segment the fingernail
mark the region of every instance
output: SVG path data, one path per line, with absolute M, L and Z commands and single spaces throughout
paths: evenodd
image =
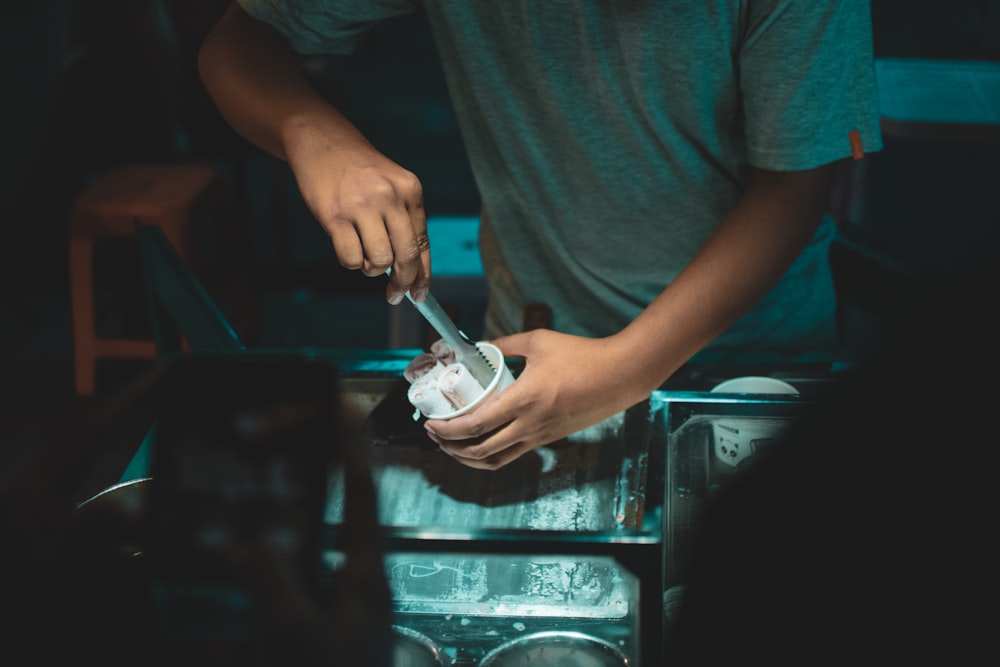
M 424 425 L 425 430 L 429 433 L 436 436 L 437 434 L 435 430 L 426 423 Z
M 392 305 L 396 305 L 400 303 L 403 299 L 403 295 L 397 294 L 389 297 L 388 301 Z
M 425 299 L 428 292 L 427 288 L 419 288 L 413 293 L 413 297 L 415 301 L 421 302 Z

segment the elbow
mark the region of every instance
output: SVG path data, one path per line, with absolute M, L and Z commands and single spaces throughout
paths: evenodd
M 216 61 L 214 55 L 214 49 L 213 45 L 206 41 L 200 47 L 198 51 L 196 64 L 198 76 L 202 84 L 210 94 L 213 90 L 213 74 L 216 68 Z
M 233 43 L 237 38 L 241 20 L 250 18 L 238 4 L 233 2 L 210 29 L 198 49 L 196 63 L 198 75 L 203 84 L 209 89 L 214 75 L 218 70 L 228 43 Z
M 217 39 L 218 23 L 210 31 L 199 47 L 197 54 L 196 67 L 198 75 L 203 85 L 211 92 L 211 87 L 212 75 L 216 59 L 216 52 L 218 48 L 216 43 Z

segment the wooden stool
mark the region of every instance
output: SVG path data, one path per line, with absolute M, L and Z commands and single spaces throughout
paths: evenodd
M 104 358 L 155 359 L 155 341 L 123 338 L 101 338 L 97 336 L 93 258 L 96 239 L 109 237 L 134 238 L 134 221 L 159 226 L 186 264 L 195 271 L 197 266 L 195 223 L 219 212 L 223 201 L 221 177 L 214 167 L 202 164 L 129 164 L 111 169 L 99 175 L 73 202 L 69 224 L 69 272 L 74 344 L 75 390 L 79 396 L 91 396 L 95 393 L 97 359 Z

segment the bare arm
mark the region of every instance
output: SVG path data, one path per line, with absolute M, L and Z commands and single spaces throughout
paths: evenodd
M 645 374 L 636 368 L 637 376 L 647 375 L 644 384 L 651 392 L 692 356 L 747 312 L 773 287 L 813 236 L 827 208 L 833 173 L 832 164 L 812 170 L 795 172 L 773 172 L 751 169 L 744 194 L 683 272 L 634 322 L 619 334 L 623 349 L 638 348 L 641 342 L 659 352 L 644 361 L 648 364 Z
M 525 370 L 511 386 L 473 412 L 448 421 L 430 420 L 424 426 L 444 451 L 470 467 L 498 469 L 532 449 L 554 441 L 611 416 L 643 400 L 695 354 L 751 308 L 775 284 L 812 237 L 827 206 L 832 169 L 828 166 L 813 170 L 787 173 L 753 171 L 744 194 L 685 270 L 623 331 L 607 338 L 591 339 L 539 329 L 494 340 L 507 356 L 526 358 Z
M 359 269 L 367 276 L 377 276 L 392 268 L 386 299 L 397 304 L 409 289 L 418 300 L 423 298 L 430 281 L 430 257 L 421 184 L 415 175 L 386 158 L 365 139 L 354 125 L 320 95 L 301 68 L 299 57 L 279 32 L 255 19 L 234 3 L 211 30 L 200 50 L 198 63 L 200 76 L 221 114 L 243 137 L 289 164 L 308 208 L 330 237 L 339 262 L 348 269 Z

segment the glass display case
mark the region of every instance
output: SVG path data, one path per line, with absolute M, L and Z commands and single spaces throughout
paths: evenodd
M 315 358 L 331 362 L 337 369 L 343 401 L 361 425 L 361 443 L 373 484 L 374 508 L 361 504 L 363 518 L 379 533 L 379 557 L 391 595 L 396 667 L 426 665 L 442 667 L 571 664 L 577 667 L 664 665 L 664 640 L 672 604 L 682 590 L 695 527 L 712 494 L 781 433 L 807 403 L 802 397 L 711 392 L 720 381 L 739 376 L 774 373 L 790 361 L 754 358 L 747 366 L 705 356 L 674 374 L 664 388 L 627 411 L 551 445 L 534 450 L 498 471 L 473 470 L 442 454 L 414 419 L 401 371 L 420 350 L 246 350 L 196 282 L 176 260 L 163 239 L 136 228 L 147 277 L 159 352 L 169 358 L 162 341 L 186 339 L 200 355 Z M 357 526 L 357 503 L 347 512 L 345 470 L 336 467 L 329 473 L 320 540 L 323 555 L 320 579 L 344 571 L 345 551 Z M 786 378 L 802 392 L 830 379 L 829 360 L 809 363 L 796 362 Z M 149 478 L 152 429 L 122 473 L 121 481 Z
M 672 622 L 682 596 L 700 522 L 713 496 L 752 463 L 756 455 L 775 443 L 813 402 L 808 396 L 767 394 L 723 393 L 708 391 L 658 391 L 651 396 L 652 431 L 659 446 L 665 447 L 666 467 L 666 496 L 664 504 L 664 632 L 668 640 Z
M 340 396 L 357 424 L 365 472 L 371 476 L 371 496 L 348 506 L 345 466 L 334 466 L 328 473 L 322 511 L 320 585 L 341 573 L 359 520 L 378 534 L 376 555 L 390 593 L 395 659 L 393 666 L 501 667 L 564 659 L 575 665 L 662 665 L 673 605 L 682 593 L 695 530 L 712 496 L 782 434 L 812 401 L 800 395 L 738 394 L 707 391 L 659 390 L 633 408 L 545 447 L 538 448 L 496 471 L 470 469 L 441 452 L 414 418 L 401 371 L 410 356 L 397 351 L 390 355 L 335 359 L 340 372 Z M 122 480 L 148 477 L 148 437 L 128 466 Z
M 397 651 L 421 655 L 398 663 L 491 666 L 535 664 L 541 659 L 567 658 L 575 665 L 659 665 L 662 641 L 664 447 L 657 445 L 648 401 L 554 444 L 532 451 L 497 471 L 469 469 L 439 451 L 412 419 L 412 408 L 405 403 L 396 378 L 355 377 L 344 380 L 348 399 L 367 414 L 363 437 L 377 497 L 378 521 L 383 531 L 384 565 L 393 600 L 394 626 L 398 634 Z M 337 548 L 345 512 L 342 480 L 333 478 L 328 496 L 326 563 L 336 569 L 340 555 Z

